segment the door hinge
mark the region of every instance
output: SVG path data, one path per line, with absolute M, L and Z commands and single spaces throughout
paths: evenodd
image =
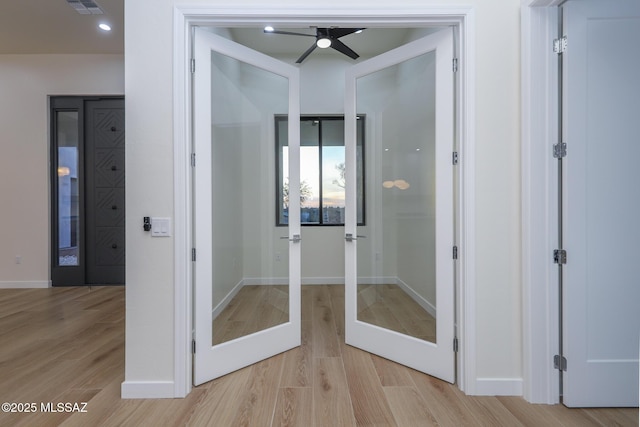
M 459 247 L 455 246 L 453 248 L 453 259 L 456 260 L 458 259 L 458 248 Z
M 553 253 L 553 259 L 555 264 L 566 264 L 567 262 L 567 254 L 566 250 L 560 249 L 556 249 Z
M 556 355 L 554 357 L 554 369 L 557 369 L 562 371 L 566 371 L 567 369 L 567 360 L 564 356 Z
M 562 158 L 566 157 L 567 153 L 567 144 L 565 143 L 558 143 L 553 145 L 553 157 L 556 158 Z
M 453 165 L 457 165 L 459 161 L 459 156 L 457 151 L 454 151 L 452 154 L 452 163 Z
M 456 73 L 458 70 L 458 60 L 457 58 L 453 58 L 452 68 L 454 73 Z
M 192 153 L 191 156 L 191 166 L 194 167 L 195 167 L 196 157 L 195 153 Z
M 192 58 L 190 61 L 190 69 L 191 73 L 195 73 L 195 58 Z
M 456 354 L 458 351 L 459 345 L 457 337 L 454 337 L 453 344 L 453 350 Z
M 192 341 L 192 354 L 195 354 L 196 352 L 196 343 L 195 339 L 193 340 Z
M 192 248 L 192 261 L 196 261 L 196 249 L 194 248 Z
M 553 44 L 553 52 L 557 54 L 561 54 L 565 52 L 567 49 L 568 43 L 567 36 L 563 36 L 563 37 L 556 39 L 554 39 Z

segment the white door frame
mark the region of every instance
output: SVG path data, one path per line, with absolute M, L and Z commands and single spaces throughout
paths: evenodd
M 459 208 L 457 213 L 459 257 L 456 288 L 457 334 L 460 343 L 457 358 L 459 388 L 469 394 L 476 394 L 475 276 L 475 199 L 474 186 L 475 164 L 475 11 L 471 6 L 436 7 L 432 6 L 399 9 L 379 7 L 374 9 L 332 8 L 223 8 L 204 5 L 178 6 L 174 8 L 173 104 L 174 148 L 174 279 L 175 286 L 174 304 L 174 397 L 185 397 L 192 389 L 192 363 L 191 359 L 193 278 L 191 257 L 192 241 L 192 179 L 191 162 L 192 120 L 191 77 L 192 27 L 199 25 L 230 26 L 280 24 L 305 26 L 321 24 L 349 26 L 414 27 L 433 25 L 451 25 L 457 27 L 459 36 L 456 45 L 459 60 L 456 128 L 460 161 L 457 194 Z
M 532 403 L 559 404 L 559 371 L 553 368 L 553 356 L 558 353 L 559 327 L 558 267 L 553 264 L 552 255 L 557 244 L 558 226 L 558 212 L 557 191 L 558 181 L 557 160 L 552 157 L 552 145 L 558 142 L 558 55 L 553 53 L 553 39 L 558 37 L 558 6 L 562 0 L 521 0 L 521 80 L 522 132 L 521 136 L 522 246 L 522 263 L 523 303 L 522 307 L 523 359 L 523 398 Z

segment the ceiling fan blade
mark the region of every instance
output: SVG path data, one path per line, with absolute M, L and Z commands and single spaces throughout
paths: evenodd
M 270 31 L 263 30 L 264 33 L 269 34 L 275 34 L 294 35 L 301 36 L 316 37 L 316 35 L 311 34 L 299 33 L 295 32 L 283 31 L 278 30 Z
M 300 56 L 300 57 L 296 62 L 297 64 L 301 63 L 305 60 L 307 56 L 309 56 L 312 52 L 317 46 L 315 42 L 314 42 L 312 46 Z
M 348 56 L 353 59 L 358 59 L 359 55 L 339 40 L 337 39 L 332 39 L 331 47 L 336 50 Z
M 334 38 L 338 38 L 351 34 L 361 30 L 364 30 L 364 28 L 329 28 L 329 34 Z

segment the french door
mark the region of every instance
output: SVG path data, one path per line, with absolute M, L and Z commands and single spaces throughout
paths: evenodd
M 633 0 L 596 1 L 592 0 L 569 0 L 562 6 L 567 47 L 562 55 L 563 83 L 563 141 L 566 145 L 566 157 L 559 160 L 563 163 L 562 239 L 567 260 L 562 260 L 563 354 L 566 363 L 561 364 L 563 384 L 563 404 L 574 407 L 595 406 L 638 406 L 638 362 L 640 319 L 640 271 L 637 266 L 639 252 L 640 230 L 638 226 L 640 170 L 637 165 L 640 154 L 638 114 L 640 94 L 638 71 L 640 67 L 640 2 Z
M 300 250 L 299 143 L 299 73 L 298 69 L 200 28 L 195 31 L 194 126 L 196 165 L 194 169 L 194 244 L 196 252 L 194 302 L 195 350 L 194 359 L 194 381 L 197 385 L 300 345 Z M 276 197 L 274 124 L 276 115 L 289 115 L 285 128 L 278 131 L 287 134 L 279 155 L 288 158 L 289 199 L 287 203 L 288 225 L 276 227 L 274 203 Z
M 450 382 L 455 382 L 454 343 L 454 195 L 453 188 L 454 108 L 453 29 L 447 28 L 348 68 L 346 76 L 345 114 L 346 168 L 345 275 L 345 335 L 346 343 Z M 360 115 L 366 115 L 367 149 L 367 190 L 357 185 L 356 174 L 359 161 L 365 154 L 357 143 L 356 121 Z M 367 191 L 367 224 L 357 226 L 357 200 L 363 197 L 362 191 Z

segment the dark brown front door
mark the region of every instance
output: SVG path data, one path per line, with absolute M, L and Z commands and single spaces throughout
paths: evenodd
M 52 268 L 51 277 L 53 286 L 125 284 L 125 126 L 124 99 L 112 97 L 51 97 L 52 125 Z
M 89 284 L 124 284 L 125 276 L 125 132 L 124 100 L 120 99 L 87 101 L 85 115 L 86 152 L 85 156 L 86 168 L 86 281 Z

